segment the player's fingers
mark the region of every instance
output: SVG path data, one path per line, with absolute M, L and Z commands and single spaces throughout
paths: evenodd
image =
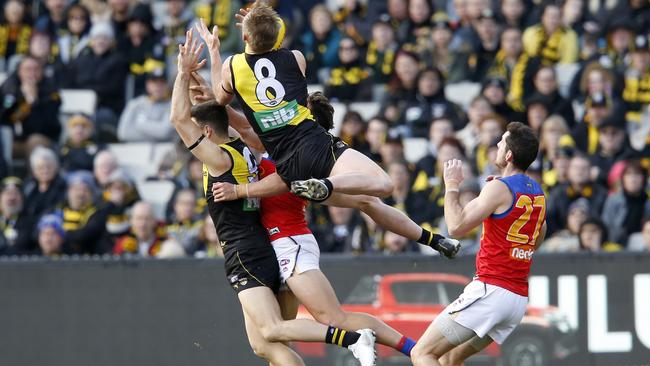
M 208 60 L 204 59 L 202 60 L 197 64 L 196 69 L 200 69 L 204 67 L 206 65 L 207 61 Z
M 218 26 L 216 25 L 214 25 L 212 32 L 212 35 L 216 38 L 214 39 L 218 39 Z

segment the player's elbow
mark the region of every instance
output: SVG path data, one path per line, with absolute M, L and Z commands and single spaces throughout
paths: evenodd
M 449 226 L 448 229 L 449 236 L 454 237 L 454 238 L 461 237 L 465 234 L 466 230 L 463 230 L 460 226 L 456 225 L 454 226 Z

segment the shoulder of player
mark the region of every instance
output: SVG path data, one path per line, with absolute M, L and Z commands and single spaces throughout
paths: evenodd
M 485 184 L 485 185 L 481 191 L 480 197 L 484 197 L 484 199 L 488 200 L 496 204 L 500 204 L 508 200 L 512 200 L 512 194 L 510 191 L 510 189 L 506 183 L 499 179 L 493 179 Z
M 228 149 L 220 145 L 206 139 L 207 140 L 203 148 L 209 158 L 200 159 L 207 166 L 209 174 L 216 177 L 230 170 L 233 164 L 233 160 L 234 158 Z

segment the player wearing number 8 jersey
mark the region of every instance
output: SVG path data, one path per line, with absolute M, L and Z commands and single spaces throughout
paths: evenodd
M 216 100 L 224 106 L 236 96 L 242 107 L 249 123 L 276 164 L 277 173 L 268 177 L 265 182 L 282 194 L 289 186 L 293 194 L 315 201 L 338 205 L 351 201 L 350 195 L 363 195 L 383 197 L 391 194 L 393 186 L 386 172 L 366 156 L 350 148 L 315 122 L 306 104 L 307 88 L 305 76 L 306 62 L 302 53 L 280 48 L 284 34 L 284 24 L 272 8 L 261 1 L 256 1 L 249 10 L 240 10 L 238 17 L 246 47 L 245 52 L 226 59 L 222 66 L 219 50 L 218 30 L 215 26 L 211 34 L 202 22 L 197 27 L 201 36 L 207 43 L 212 63 L 212 86 Z M 432 233 L 411 221 L 400 217 L 400 221 L 386 219 L 398 216 L 390 206 L 374 204 L 363 205 L 362 210 L 375 220 L 388 222 L 384 227 L 419 243 L 430 246 L 449 257 L 454 257 L 460 248 L 457 242 Z
M 488 182 L 477 198 L 462 207 L 459 202 L 458 188 L 463 179 L 461 160 L 448 160 L 444 166 L 445 196 L 444 209 L 445 221 L 452 236 L 461 236 L 482 223 L 483 230 L 476 262 L 476 275 L 460 296 L 441 313 L 429 327 L 412 351 L 412 358 L 414 366 L 435 365 L 461 365 L 467 358 L 485 348 L 493 341 L 501 344 L 520 322 L 525 312 L 528 298 L 528 278 L 533 254 L 543 239 L 546 231 L 545 214 L 545 196 L 539 184 L 524 173 L 537 156 L 539 144 L 535 135 L 530 128 L 518 122 L 511 122 L 498 144 L 496 164 L 501 169 L 501 176 Z

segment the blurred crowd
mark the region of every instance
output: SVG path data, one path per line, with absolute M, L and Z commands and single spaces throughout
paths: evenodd
M 598 251 L 650 251 L 650 207 L 648 179 L 650 157 L 650 3 L 646 0 L 353 0 L 307 1 L 269 0 L 288 25 L 284 46 L 301 50 L 308 59 L 307 82 L 318 85 L 333 103 L 375 102 L 379 113 L 368 120 L 351 108 L 345 114 L 338 134 L 350 145 L 383 166 L 396 187 L 386 203 L 406 212 L 417 223 L 444 235 L 442 162 L 454 158 L 465 161 L 465 180 L 460 189 L 463 204 L 477 196 L 486 178 L 499 173 L 494 163 L 497 142 L 509 121 L 524 121 L 539 134 L 541 150 L 529 173 L 541 182 L 547 194 L 548 235 L 541 250 L 557 252 Z M 145 2 L 130 0 L 0 0 L 0 72 L 6 77 L 1 86 L 0 121 L 2 131 L 0 169 L 0 255 L 107 254 L 164 257 L 221 255 L 216 233 L 204 205 L 201 164 L 184 149 L 169 121 L 171 84 L 175 75 L 178 46 L 197 19 L 218 27 L 223 56 L 243 51 L 240 32 L 235 26 L 234 14 L 249 2 L 242 0 L 172 0 Z M 381 230 L 367 217 L 351 209 L 310 205 L 306 214 L 323 252 L 398 254 L 406 252 L 434 253 L 404 238 Z M 155 178 L 173 181 L 175 188 L 163 218 L 156 215 L 151 204 L 140 199 L 137 182 L 126 173 L 109 147 L 113 143 L 175 141 L 178 146 L 165 157 Z M 61 89 L 89 89 L 97 93 L 97 105 L 94 114 L 61 114 Z M 480 85 L 477 95 L 464 95 L 467 105 L 452 102 L 459 99 L 445 94 L 445 86 L 468 82 Z M 404 143 L 410 138 L 427 138 L 426 154 L 417 162 L 406 161 Z M 464 254 L 478 251 L 479 229 L 462 237 Z

